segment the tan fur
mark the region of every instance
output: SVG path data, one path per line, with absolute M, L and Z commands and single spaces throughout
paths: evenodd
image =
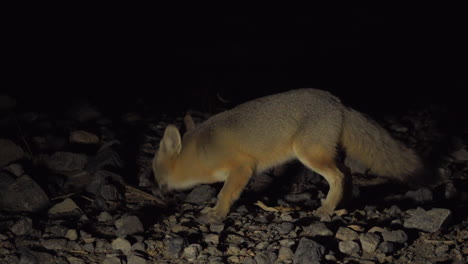
M 252 175 L 292 159 L 298 159 L 306 166 L 320 174 L 329 182 L 330 190 L 323 204 L 316 212 L 320 215 L 331 214 L 342 200 L 347 176 L 337 166 L 335 160 L 337 144 L 342 144 L 351 156 L 367 165 L 375 173 L 403 180 L 417 171 L 422 165 L 415 153 L 390 137 L 388 133 L 374 122 L 356 111 L 345 107 L 340 103 L 339 99 L 327 92 L 315 89 L 298 89 L 253 100 L 216 115 L 196 127 L 190 117 L 185 118 L 187 132 L 182 139 L 175 126 L 168 126 L 154 159 L 153 168 L 157 183 L 172 189 L 183 189 L 190 188 L 198 184 L 208 184 L 224 180 L 224 185 L 218 196 L 218 201 L 215 207 L 202 217 L 202 221 L 207 222 L 221 221 L 229 212 L 229 208 L 239 196 Z

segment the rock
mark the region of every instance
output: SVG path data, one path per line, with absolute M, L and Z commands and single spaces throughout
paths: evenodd
M 278 261 L 279 261 L 283 262 L 292 260 L 294 256 L 294 253 L 290 248 L 283 246 L 281 247 L 280 248 L 278 254 Z
M 142 242 L 137 242 L 133 244 L 131 248 L 132 251 L 136 251 L 145 252 L 146 248 L 145 244 Z
M 224 229 L 225 225 L 221 223 L 213 223 L 215 224 L 211 224 L 209 228 L 211 229 L 209 230 L 215 233 L 219 233 L 218 234 L 222 232 Z
M 451 182 L 446 184 L 445 189 L 444 195 L 446 199 L 451 200 L 449 199 L 453 199 L 458 196 L 458 191 L 454 184 Z
M 65 239 L 46 239 L 48 240 L 43 240 L 41 243 L 43 247 L 49 250 L 61 250 L 65 248 L 67 244 L 67 240 Z
M 13 109 L 16 105 L 16 100 L 13 98 L 5 94 L 0 94 L 0 111 L 9 110 Z
M 468 161 L 468 150 L 464 148 L 462 148 L 452 153 L 452 154 L 450 155 L 458 161 Z
M 22 217 L 24 218 L 20 218 L 11 228 L 11 230 L 15 235 L 19 236 L 28 235 L 32 232 L 33 228 L 32 223 L 33 223 L 32 219 L 31 219 L 27 217 Z
M 226 241 L 228 244 L 239 245 L 244 242 L 245 242 L 245 240 L 242 236 L 234 234 L 228 234 L 226 238 Z
M 389 231 L 385 230 L 386 231 L 382 232 L 383 240 L 386 241 L 399 243 L 403 244 L 402 243 L 406 242 L 408 238 L 405 232 L 402 230 Z
M 209 243 L 217 245 L 219 242 L 219 235 L 217 234 L 208 234 L 206 235 L 205 236 L 204 241 L 207 243 Z
M 106 211 L 104 211 L 100 213 L 97 218 L 99 222 L 105 222 L 112 221 L 113 219 L 112 215 L 108 212 Z
M 98 144 L 99 142 L 99 137 L 92 133 L 90 133 L 86 131 L 80 130 L 76 130 L 78 131 L 73 131 L 70 133 L 69 140 L 71 143 L 88 144 Z
M 313 237 L 318 236 L 333 236 L 333 232 L 327 228 L 325 224 L 323 223 L 317 222 L 319 223 L 314 223 L 310 225 L 303 228 L 303 232 L 302 235 L 305 236 L 309 236 Z
M 14 163 L 13 163 L 4 168 L 4 170 L 9 172 L 11 173 L 17 177 L 22 176 L 24 174 L 24 170 L 22 166 L 20 164 Z
M 59 151 L 50 156 L 47 160 L 46 163 L 49 169 L 57 171 L 63 171 L 65 172 L 83 170 L 88 162 L 88 158 L 86 155 L 82 154 L 67 152 L 63 152 Z
M 95 156 L 89 158 L 88 162 L 85 169 L 90 173 L 94 173 L 101 170 L 105 170 L 107 168 L 122 168 L 124 165 L 122 160 L 120 156 L 117 151 L 106 145 L 106 146 L 101 149 Z
M 185 241 L 183 238 L 178 237 L 169 239 L 168 240 L 166 243 L 167 245 L 166 249 L 166 253 L 170 256 L 174 258 L 178 258 L 180 257 L 185 246 Z
M 116 238 L 111 244 L 113 250 L 119 250 L 123 252 L 126 256 L 131 250 L 131 245 L 129 241 L 123 238 L 119 237 L 120 238 Z
M 360 241 L 363 251 L 367 253 L 373 253 L 377 248 L 381 240 L 380 236 L 374 233 L 367 233 L 365 234 L 361 234 L 360 237 Z
M 12 162 L 16 161 L 23 158 L 25 155 L 24 150 L 12 141 L 8 139 L 1 139 L 0 137 L 0 168 L 5 166 Z
M 50 209 L 49 209 L 48 213 L 52 215 L 59 214 L 68 213 L 77 212 L 81 213 L 82 212 L 80 208 L 78 206 L 72 199 L 68 198 L 66 198 L 66 199 L 59 203 L 55 205 Z
M 202 250 L 202 246 L 199 244 L 192 244 L 190 245 L 184 249 L 182 256 L 183 257 L 187 259 L 189 261 L 195 261 L 196 259 L 199 255 Z
M 212 187 L 209 185 L 200 185 L 196 187 L 187 195 L 186 202 L 196 204 L 203 204 L 207 202 L 212 198 L 215 196 L 216 190 Z
M 280 235 L 284 235 L 288 234 L 293 231 L 295 227 L 293 223 L 289 222 L 283 222 L 278 226 L 277 227 L 278 232 Z
M 229 256 L 227 259 L 228 263 L 240 263 L 240 258 L 237 256 Z
M 311 200 L 312 196 L 310 193 L 300 193 L 298 194 L 289 194 L 285 195 L 284 199 L 289 202 L 296 203 L 302 202 L 306 201 Z
M 425 187 L 412 191 L 408 191 L 405 195 L 407 197 L 418 203 L 424 203 L 431 202 L 433 199 L 433 194 L 431 190 Z
M 256 255 L 254 258 L 257 264 L 274 264 L 275 260 L 276 262 L 277 257 L 275 253 L 268 251 L 264 251 L 256 254 Z
M 450 220 L 451 216 L 451 211 L 447 209 L 443 208 L 436 208 L 426 211 L 419 207 L 416 209 L 405 211 L 412 216 L 404 221 L 404 228 L 412 228 L 417 229 L 428 232 L 435 232 L 439 230 L 446 222 Z
M 132 216 L 124 216 L 117 220 L 115 224 L 116 228 L 117 228 L 116 235 L 120 237 L 124 237 L 127 235 L 131 235 L 144 232 L 144 229 L 142 224 L 138 217 L 134 216 L 130 215 Z
M 65 237 L 70 240 L 73 241 L 77 240 L 78 236 L 78 233 L 76 229 L 68 229 L 67 233 L 66 233 Z
M 322 262 L 324 255 L 325 251 L 325 247 L 312 240 L 305 238 L 301 238 L 295 253 L 294 252 L 293 264 L 317 264 Z
M 335 236 L 338 239 L 343 241 L 347 241 L 358 240 L 359 238 L 359 237 L 358 233 L 349 228 L 345 227 L 339 227 L 339 228 Z
M 394 244 L 392 242 L 384 241 L 378 247 L 381 252 L 386 254 L 394 252 L 395 250 Z
M 146 264 L 147 262 L 147 260 L 141 256 L 137 255 L 130 255 L 127 259 L 127 264 Z
M 124 264 L 120 258 L 116 256 L 105 256 L 107 257 L 103 260 L 103 264 Z
M 83 230 L 80 230 L 80 236 L 82 240 L 86 243 L 93 243 L 95 242 L 95 238 L 90 234 L 87 232 Z
M 359 252 L 360 248 L 359 244 L 353 241 L 340 241 L 338 245 L 339 249 L 341 252 L 346 254 L 351 255 L 355 254 Z
M 4 210 L 19 212 L 38 212 L 47 206 L 49 202 L 49 199 L 41 187 L 32 179 L 26 175 L 21 176 L 17 178 L 12 177 L 0 172 L 0 193 L 0 207 Z

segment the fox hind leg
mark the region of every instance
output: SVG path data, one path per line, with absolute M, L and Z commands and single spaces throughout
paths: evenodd
M 329 185 L 329 191 L 321 207 L 315 213 L 320 216 L 331 215 L 338 205 L 342 202 L 347 182 L 345 178 L 347 176 L 337 167 L 335 159 L 336 151 L 335 146 L 331 146 L 327 147 L 319 144 L 302 144 L 294 146 L 294 150 L 299 161 L 312 170 L 323 176 L 327 181 Z

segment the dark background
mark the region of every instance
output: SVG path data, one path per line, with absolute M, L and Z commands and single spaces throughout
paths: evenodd
M 466 100 L 463 94 L 467 84 L 467 30 L 466 15 L 461 7 L 453 6 L 378 7 L 319 9 L 302 10 L 304 14 L 288 13 L 238 15 L 190 10 L 148 10 L 144 7 L 117 11 L 108 9 L 77 11 L 73 9 L 37 13 L 34 9 L 21 10 L 5 19 L 3 34 L 4 79 L 1 92 L 15 96 L 19 105 L 35 110 L 62 111 L 73 102 L 83 98 L 91 100 L 100 107 L 114 111 L 126 111 L 139 102 L 148 106 L 156 113 L 174 113 L 194 109 L 211 112 L 218 112 L 220 104 L 217 95 L 229 101 L 226 107 L 260 96 L 296 88 L 311 87 L 328 90 L 342 98 L 345 103 L 367 113 L 396 113 L 417 107 L 435 104 L 446 106 L 453 114 L 463 117 Z

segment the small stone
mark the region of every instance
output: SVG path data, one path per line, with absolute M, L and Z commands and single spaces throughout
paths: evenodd
M 417 209 L 413 210 L 409 210 L 406 212 L 412 216 L 404 221 L 404 228 L 412 228 L 417 229 L 428 232 L 436 232 L 450 219 L 451 215 L 451 211 L 447 209 L 443 208 L 436 208 L 426 211 L 423 209 L 418 207 Z
M 210 227 L 210 231 L 216 233 L 221 233 L 224 229 L 225 225 L 221 223 L 214 223 L 216 224 L 211 224 Z
M 405 195 L 407 197 L 418 203 L 424 203 L 431 202 L 433 199 L 433 194 L 431 190 L 425 187 L 412 191 L 408 191 Z
M 82 154 L 67 152 L 55 152 L 47 161 L 47 166 L 51 169 L 57 171 L 68 171 L 66 172 L 72 171 L 83 170 L 88 162 L 88 158 L 86 155 Z
M 5 235 L 0 233 L 0 241 L 3 241 L 8 239 L 8 236 Z
M 36 212 L 41 210 L 48 206 L 49 202 L 49 198 L 42 188 L 30 177 L 27 175 L 23 175 L 19 177 L 15 178 L 0 172 L 0 193 L 0 207 L 4 210 L 16 212 Z
M 124 237 L 127 235 L 131 235 L 144 232 L 144 230 L 143 226 L 141 222 L 137 216 L 130 215 L 128 216 L 124 216 L 117 220 L 115 223 L 116 229 L 117 227 L 116 235 L 120 237 Z
M 440 245 L 436 247 L 434 252 L 437 256 L 441 256 L 445 254 L 449 249 L 449 246 L 444 244 L 442 245 Z
M 371 228 L 368 230 L 368 233 L 374 233 L 378 232 L 381 233 L 385 231 L 385 229 L 381 227 L 375 226 Z
M 67 244 L 67 240 L 65 239 L 46 239 L 48 240 L 43 240 L 41 244 L 42 244 L 43 247 L 49 250 L 61 250 L 65 248 Z
M 174 258 L 178 258 L 180 257 L 185 246 L 185 241 L 184 239 L 179 237 L 169 239 L 166 243 L 167 245 L 166 249 L 166 253 L 170 256 Z
M 266 241 L 262 241 L 258 243 L 258 244 L 254 247 L 259 250 L 263 250 L 267 248 L 270 244 L 270 243 Z
M 95 242 L 95 238 L 90 234 L 87 232 L 83 230 L 80 230 L 80 236 L 82 240 L 86 243 L 93 243 Z
M 229 244 L 238 245 L 246 241 L 245 240 L 242 236 L 241 236 L 233 234 L 228 234 L 226 240 L 227 243 Z
M 290 248 L 282 246 L 283 247 L 280 247 L 278 254 L 278 261 L 283 261 L 281 262 L 292 260 L 294 256 L 294 253 Z
M 358 253 L 360 249 L 359 244 L 353 241 L 340 241 L 338 245 L 339 249 L 341 252 L 346 254 L 351 255 Z
M 123 263 L 119 257 L 115 256 L 105 256 L 107 257 L 103 260 L 103 264 L 123 264 Z
M 69 140 L 71 143 L 90 144 L 98 144 L 99 142 L 99 137 L 92 133 L 86 131 L 80 130 L 76 130 L 78 131 L 73 131 L 70 133 Z
M 67 213 L 77 212 L 81 212 L 81 210 L 78 206 L 72 199 L 68 198 L 65 199 L 65 200 L 55 205 L 50 209 L 49 209 L 48 213 L 52 215 L 56 214 Z
M 147 262 L 147 260 L 141 256 L 132 254 L 133 255 L 130 255 L 127 259 L 127 264 L 146 264 Z
M 277 228 L 278 232 L 280 235 L 284 235 L 288 234 L 294 230 L 294 224 L 290 222 L 282 222 Z
M 325 251 L 325 247 L 321 245 L 314 241 L 307 238 L 301 238 L 295 253 L 294 254 L 293 263 L 298 264 L 318 264 L 322 262 L 324 255 Z
M 378 247 L 381 252 L 386 254 L 394 252 L 395 250 L 394 244 L 392 242 L 384 241 Z
M 458 195 L 458 191 L 454 184 L 450 182 L 446 184 L 445 189 L 444 195 L 446 199 L 451 200 L 449 199 L 453 199 Z
M 318 236 L 333 236 L 333 232 L 327 228 L 325 224 L 323 223 L 317 222 L 319 223 L 314 223 L 310 225 L 303 228 L 303 232 L 302 235 L 305 236 L 309 236 L 313 237 Z
M 383 240 L 386 241 L 399 243 L 403 243 L 407 241 L 408 238 L 406 233 L 402 230 L 389 231 L 385 230 L 386 231 L 382 232 Z
M 33 229 L 32 222 L 33 224 L 32 219 L 25 217 L 24 217 L 20 219 L 11 227 L 11 230 L 15 235 L 20 236 L 27 235 L 31 233 Z
M 212 186 L 208 185 L 200 185 L 196 187 L 187 195 L 186 202 L 199 205 L 207 203 L 211 198 L 215 196 L 216 190 Z
M 227 259 L 228 263 L 240 263 L 240 258 L 237 256 L 229 256 Z
M 287 194 L 284 198 L 285 200 L 289 202 L 296 203 L 306 201 L 311 199 L 312 197 L 313 196 L 309 193 L 301 193 L 299 194 Z
M 119 237 L 120 238 L 116 238 L 111 244 L 113 250 L 119 250 L 123 252 L 126 256 L 131 250 L 131 245 L 129 241 L 123 238 Z
M 336 238 L 341 240 L 344 241 L 350 241 L 359 239 L 359 237 L 358 233 L 354 231 L 349 228 L 345 227 L 339 227 L 339 228 L 335 236 Z
M 205 235 L 205 237 L 204 241 L 207 243 L 215 244 L 215 245 L 219 243 L 219 235 L 217 234 L 209 234 Z
M 0 137 L 0 168 L 5 166 L 12 162 L 16 161 L 23 158 L 25 154 L 22 148 L 12 141 L 8 139 L 1 139 Z
M 108 212 L 106 211 L 101 212 L 98 216 L 97 219 L 100 222 L 105 222 L 112 221 L 113 219 L 112 215 Z
M 452 153 L 452 154 L 450 155 L 458 161 L 468 161 L 468 150 L 464 148 L 462 148 Z
M 172 232 L 176 233 L 185 232 L 190 229 L 189 228 L 189 227 L 181 225 L 176 225 L 171 227 Z
M 202 246 L 199 244 L 192 244 L 190 245 L 184 249 L 182 257 L 186 258 L 189 261 L 194 261 L 199 255 L 202 250 Z
M 131 250 L 134 251 L 138 251 L 145 252 L 146 248 L 145 244 L 142 242 L 136 242 L 136 243 L 132 245 Z
M 361 226 L 357 225 L 348 225 L 347 227 L 357 232 L 363 232 L 364 230 L 365 229 Z
M 229 246 L 226 252 L 226 255 L 239 255 L 241 250 L 240 251 L 239 247 L 230 245 Z
M 17 177 L 19 177 L 23 175 L 24 174 L 24 170 L 22 166 L 20 164 L 14 163 L 13 163 L 4 168 L 7 171 L 11 173 Z
M 274 264 L 275 260 L 276 262 L 277 257 L 275 253 L 268 251 L 264 251 L 257 253 L 255 257 L 254 258 L 257 263 L 258 264 Z
M 94 249 L 94 244 L 92 243 L 87 243 L 82 246 L 84 250 L 84 251 L 89 252 L 94 252 L 95 248 Z
M 377 248 L 381 240 L 379 236 L 377 234 L 371 233 L 367 233 L 365 234 L 361 234 L 360 236 L 360 240 L 363 251 L 367 253 L 373 253 Z
M 68 229 L 67 233 L 66 233 L 65 237 L 70 240 L 73 241 L 77 240 L 78 236 L 77 230 L 75 229 Z

